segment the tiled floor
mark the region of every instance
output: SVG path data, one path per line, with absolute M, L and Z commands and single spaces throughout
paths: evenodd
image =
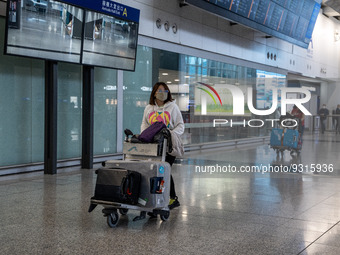
M 301 157 L 291 157 L 287 151 L 282 158 L 277 158 L 275 152 L 266 145 L 262 144 L 224 150 L 207 151 L 199 153 L 189 153 L 173 167 L 173 173 L 176 184 L 177 193 L 182 206 L 173 210 L 168 221 L 162 223 L 160 219 L 147 219 L 136 222 L 131 221 L 139 212 L 132 211 L 126 216 L 121 216 L 117 228 L 109 228 L 99 206 L 91 213 L 87 212 L 91 196 L 93 195 L 96 175 L 93 170 L 81 170 L 77 169 L 59 170 L 57 175 L 51 176 L 38 173 L 0 178 L 0 241 L 2 254 L 262 254 L 340 254 L 340 142 L 340 135 L 331 134 L 317 135 L 306 134 Z M 303 173 L 286 172 L 246 173 L 239 171 L 241 166 L 281 166 L 289 166 L 296 163 L 302 164 L 311 168 L 311 164 L 333 164 L 334 172 L 316 173 L 307 172 L 305 167 Z M 195 172 L 205 166 L 236 166 L 237 172 L 213 173 Z

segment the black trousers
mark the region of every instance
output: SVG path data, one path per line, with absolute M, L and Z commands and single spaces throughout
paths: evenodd
M 326 119 L 322 119 L 321 117 L 321 129 L 322 135 L 324 133 L 326 126 Z
M 171 174 L 171 178 L 170 193 L 170 198 L 175 198 L 176 196 L 175 187 L 173 177 Z M 165 161 L 169 163 L 170 165 L 171 166 L 172 166 L 176 158 L 175 156 L 172 156 L 168 154 L 167 153 Z

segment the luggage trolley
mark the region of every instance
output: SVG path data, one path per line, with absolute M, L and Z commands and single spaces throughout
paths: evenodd
M 100 173 L 107 173 L 116 169 L 139 172 L 141 175 L 138 203 L 132 204 L 116 201 L 109 199 L 102 199 L 95 196 L 91 198 L 89 212 L 93 211 L 97 205 L 101 205 L 105 208 L 101 211 L 107 219 L 108 226 L 112 228 L 117 226 L 120 215 L 126 215 L 130 209 L 140 211 L 140 215 L 135 217 L 133 221 L 141 220 L 146 218 L 146 213 L 151 212 L 156 215 L 160 215 L 161 221 L 167 221 L 170 215 L 170 210 L 168 206 L 170 197 L 170 180 L 171 166 L 165 160 L 168 142 L 169 137 L 165 135 L 162 143 L 132 143 L 129 137 L 130 133 L 125 130 L 126 137 L 123 146 L 123 160 L 109 160 L 103 163 L 104 168 L 96 170 L 97 176 L 96 190 L 97 188 Z
M 272 129 L 270 139 L 270 147 L 276 151 L 278 157 L 281 152 L 282 157 L 285 150 L 289 150 L 292 156 L 295 152 L 298 156 L 300 154 L 302 146 L 301 131 L 301 120 L 292 115 L 288 113 L 280 118 L 280 123 L 285 120 L 285 127 L 281 126 L 281 128 L 276 128 Z M 297 125 L 293 124 L 297 123 Z

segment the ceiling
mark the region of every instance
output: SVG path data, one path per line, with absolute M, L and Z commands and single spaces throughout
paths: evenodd
M 322 6 L 323 14 L 327 16 L 328 17 L 333 17 L 339 20 L 340 20 L 340 1 L 338 0 L 322 0 Z

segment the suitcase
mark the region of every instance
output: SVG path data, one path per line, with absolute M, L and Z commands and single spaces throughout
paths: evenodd
M 145 160 L 135 161 L 110 160 L 105 162 L 105 168 L 122 168 L 137 172 L 141 174 L 140 191 L 138 201 L 138 205 L 144 209 L 142 210 L 151 211 L 154 209 L 160 209 L 165 208 L 169 205 L 170 189 L 170 175 L 171 169 L 170 165 L 166 162 L 158 161 L 149 161 Z
M 287 146 L 289 148 L 293 149 L 297 149 L 298 147 L 299 138 L 299 134 L 298 130 L 289 129 L 288 128 L 284 134 L 283 141 L 283 146 Z
M 124 203 L 134 205 L 138 203 L 139 194 L 140 190 L 141 174 L 137 172 L 124 169 L 117 169 L 101 168 L 96 170 L 97 178 L 95 189 L 95 194 L 93 199 L 107 201 Z
M 283 129 L 272 129 L 270 139 L 270 144 L 272 147 L 277 146 L 282 146 L 282 139 Z

